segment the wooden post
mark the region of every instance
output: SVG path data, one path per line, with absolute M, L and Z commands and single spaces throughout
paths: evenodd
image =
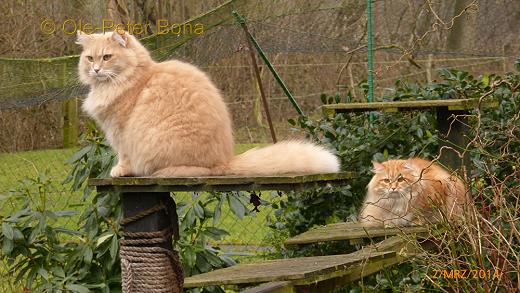
M 74 146 L 77 144 L 78 136 L 78 113 L 77 109 L 78 105 L 77 98 L 74 98 L 66 100 L 62 103 L 62 107 L 63 129 L 62 127 L 63 135 L 63 148 L 69 148 Z
M 122 268 L 122 293 L 131 293 L 159 292 L 182 293 L 184 277 L 178 254 L 173 249 L 172 234 L 177 233 L 177 213 L 169 192 L 146 192 L 144 193 L 121 193 L 123 208 L 123 238 L 120 243 L 120 253 Z
M 127 218 L 158 205 L 168 197 L 171 195 L 167 192 L 163 192 L 159 193 L 122 193 L 123 217 Z M 161 210 L 136 221 L 123 225 L 123 232 L 153 232 L 160 231 L 166 228 L 171 224 L 165 210 Z M 169 250 L 173 251 L 172 242 L 168 242 L 159 244 L 160 246 Z
M 469 131 L 467 115 L 470 114 L 466 111 L 460 110 L 453 111 L 448 109 L 448 107 L 437 107 L 437 120 L 439 133 L 441 140 L 440 146 L 441 152 L 439 162 L 445 166 L 457 171 L 462 176 L 464 171 L 462 167 L 464 164 L 466 174 L 469 174 L 470 168 L 469 155 L 467 151 L 462 159 L 458 153 L 463 154 L 468 142 L 467 135 Z

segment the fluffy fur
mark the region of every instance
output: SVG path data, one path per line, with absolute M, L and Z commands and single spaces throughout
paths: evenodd
M 360 221 L 375 225 L 396 226 L 404 226 L 429 222 L 436 222 L 442 219 L 451 220 L 455 217 L 462 216 L 467 202 L 465 186 L 461 180 L 433 162 L 418 158 L 413 158 L 406 160 L 392 160 L 382 163 L 373 162 L 373 169 L 374 175 L 367 187 L 367 194 L 359 216 Z
M 253 149 L 235 157 L 230 115 L 219 91 L 207 75 L 194 66 L 180 61 L 154 62 L 147 51 L 135 37 L 125 32 L 87 35 L 79 32 L 77 42 L 83 46 L 79 64 L 79 76 L 81 81 L 90 86 L 91 90 L 82 107 L 101 126 L 110 144 L 118 156 L 118 163 L 111 171 L 111 176 L 156 176 L 160 177 L 222 175 L 226 174 L 243 175 L 264 175 L 330 172 L 338 172 L 339 162 L 336 156 L 326 149 L 308 142 L 298 141 L 281 142 L 265 148 Z

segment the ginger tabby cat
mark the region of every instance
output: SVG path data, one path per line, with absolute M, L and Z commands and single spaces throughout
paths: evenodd
M 437 222 L 443 218 L 452 220 L 463 215 L 468 201 L 466 197 L 466 188 L 463 182 L 440 166 L 430 161 L 419 158 L 411 158 L 407 160 L 390 160 L 383 163 L 373 162 L 373 169 L 374 175 L 367 187 L 367 194 L 359 216 L 360 222 L 365 222 L 371 225 L 398 226 L 406 226 L 431 222 Z

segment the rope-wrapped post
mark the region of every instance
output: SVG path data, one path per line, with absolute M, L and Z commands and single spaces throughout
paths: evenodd
M 123 227 L 123 238 L 120 243 L 120 254 L 122 270 L 122 293 L 153 293 L 157 292 L 172 293 L 182 293 L 184 279 L 181 264 L 178 253 L 173 250 L 172 237 L 178 237 L 178 221 L 174 202 L 169 193 L 123 193 L 122 197 L 124 218 L 121 223 Z

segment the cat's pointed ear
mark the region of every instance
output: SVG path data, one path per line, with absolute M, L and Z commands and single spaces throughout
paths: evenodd
M 412 158 L 414 157 L 407 159 L 403 165 L 404 169 L 411 171 L 421 171 L 422 169 L 421 165 L 422 167 L 421 161 L 423 161 L 423 160 L 416 158 Z
M 415 164 L 414 165 L 413 159 L 407 159 L 403 165 L 403 168 L 409 172 L 414 176 L 419 176 L 422 170 Z
M 77 30 L 77 38 L 75 43 L 83 46 L 89 39 L 91 39 L 90 35 L 87 34 L 79 30 Z
M 411 171 L 415 171 L 416 169 L 412 162 L 409 160 L 407 160 L 404 164 L 404 166 L 403 164 L 404 169 Z
M 413 176 L 421 176 L 425 174 L 430 172 L 431 170 L 430 168 L 433 163 L 429 162 L 425 162 L 424 160 L 416 158 L 411 158 L 407 160 L 406 161 L 403 166 L 405 170 L 407 170 L 412 173 Z
M 117 30 L 112 33 L 112 39 L 117 42 L 123 47 L 127 48 L 128 47 L 129 37 L 128 33 L 126 31 L 122 30 Z
M 372 161 L 373 167 L 372 172 L 375 173 L 381 173 L 384 171 L 384 167 L 383 164 L 376 161 Z

